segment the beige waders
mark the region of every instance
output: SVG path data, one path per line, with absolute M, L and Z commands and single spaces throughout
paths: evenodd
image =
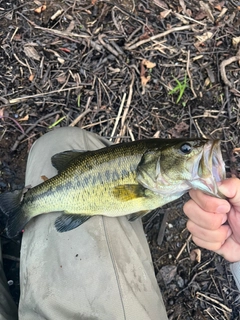
M 19 308 L 19 319 L 28 320 L 79 320 L 166 320 L 167 316 L 159 288 L 155 277 L 149 249 L 140 218 L 133 222 L 129 222 L 126 217 L 114 218 L 99 216 L 93 217 L 76 229 L 63 233 L 58 233 L 54 226 L 54 222 L 59 213 L 52 213 L 39 216 L 31 220 L 25 229 L 23 237 L 21 250 L 20 283 L 21 292 Z M 107 140 L 77 128 L 59 128 L 45 135 L 35 142 L 29 154 L 26 173 L 26 185 L 34 186 L 42 182 L 41 176 L 52 177 L 58 172 L 51 164 L 52 155 L 67 150 L 91 150 L 98 149 L 110 144 Z M 0 319 L 16 319 L 16 312 L 8 295 L 1 284 Z

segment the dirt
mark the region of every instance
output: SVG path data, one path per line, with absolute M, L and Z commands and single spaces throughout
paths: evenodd
M 200 1 L 133 1 L 129 0 L 109 1 L 22 1 L 0 2 L 0 37 L 1 41 L 0 62 L 0 191 L 20 189 L 24 186 L 24 176 L 28 152 L 36 139 L 56 127 L 73 125 L 101 135 L 117 143 L 153 137 L 167 138 L 184 136 L 189 137 L 211 136 L 222 140 L 222 151 L 228 175 L 240 176 L 239 153 L 233 150 L 239 147 L 240 96 L 239 65 L 240 9 L 236 1 L 209 1 L 204 3 Z M 190 239 L 186 226 L 187 219 L 182 210 L 183 203 L 188 199 L 187 194 L 179 200 L 156 211 L 143 221 L 151 250 L 156 276 L 164 298 L 169 319 L 240 319 L 239 294 L 226 261 L 212 252 L 200 248 L 201 260 L 197 262 L 198 249 Z M 11 291 L 17 304 L 19 297 L 18 261 L 21 238 L 13 242 L 3 238 L 4 265 Z M 168 214 L 163 241 L 159 245 L 159 233 L 160 223 L 166 210 Z

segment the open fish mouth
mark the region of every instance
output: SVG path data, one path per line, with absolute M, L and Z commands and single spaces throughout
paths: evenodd
M 200 160 L 196 162 L 193 168 L 193 180 L 188 181 L 189 185 L 195 189 L 199 189 L 208 194 L 220 198 L 226 198 L 218 189 L 218 182 L 219 182 L 226 178 L 225 165 L 223 160 L 221 151 L 220 146 L 220 140 L 209 140 L 204 146 Z

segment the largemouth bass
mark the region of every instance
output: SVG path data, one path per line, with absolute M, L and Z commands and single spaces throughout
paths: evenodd
M 225 178 L 225 168 L 221 153 L 219 140 L 197 139 L 150 139 L 114 145 L 94 151 L 81 152 L 73 150 L 54 155 L 52 159 L 52 164 L 58 171 L 57 175 L 26 191 L 16 191 L 0 195 L 0 208 L 8 217 L 6 230 L 8 237 L 13 238 L 23 229 L 30 219 L 41 214 L 61 211 L 62 215 L 55 220 L 55 227 L 60 232 L 64 232 L 77 227 L 94 215 L 103 215 L 111 217 L 130 215 L 129 220 L 133 220 L 144 215 L 153 210 L 180 197 L 191 188 L 199 189 L 215 197 L 221 197 L 216 184 Z

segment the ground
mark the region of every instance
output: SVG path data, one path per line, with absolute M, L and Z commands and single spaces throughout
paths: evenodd
M 240 7 L 237 1 L 154 0 L 76 1 L 72 0 L 32 1 L 15 0 L 7 2 L 0 1 L 1 48 L 0 53 L 0 184 L 1 192 L 22 188 L 24 184 L 24 175 L 27 156 L 32 143 L 43 134 L 60 126 L 76 126 L 101 135 L 116 143 L 155 137 L 165 138 L 178 137 L 209 137 L 222 139 L 222 150 L 228 176 L 234 175 L 239 177 L 239 152 L 240 86 L 239 77 Z M 169 319 L 240 319 L 240 298 L 227 262 L 222 258 L 206 250 L 200 249 L 201 258 L 198 262 L 193 251 L 196 247 L 190 238 L 182 208 L 184 202 L 188 199 L 188 195 L 160 209 L 143 220 L 151 251 L 156 274 L 166 306 Z M 4 265 L 12 294 L 17 303 L 19 295 L 18 271 L 20 239 L 10 241 L 3 237 Z M 168 212 L 166 227 L 162 242 L 158 233 L 163 212 Z

